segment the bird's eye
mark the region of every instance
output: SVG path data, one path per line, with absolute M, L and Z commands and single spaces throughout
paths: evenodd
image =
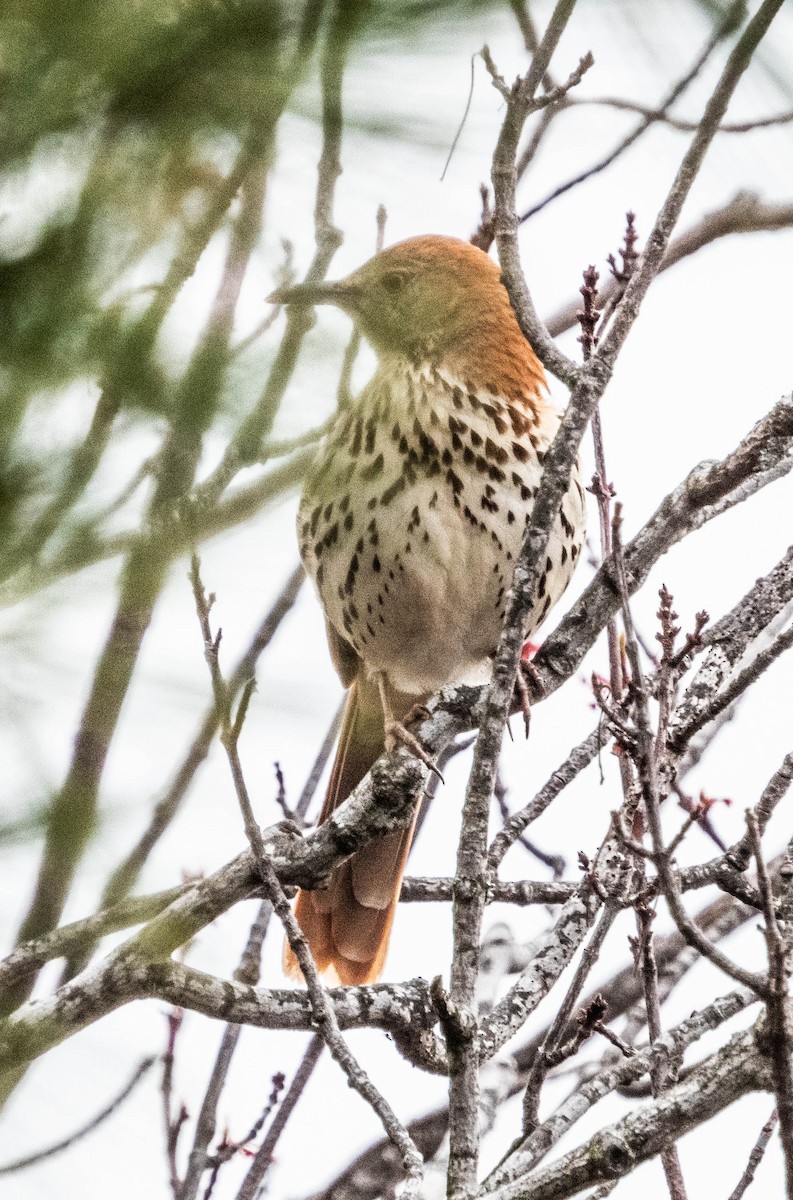
M 406 281 L 404 274 L 394 271 L 384 275 L 382 281 L 383 286 L 389 294 L 394 295 L 401 291 Z

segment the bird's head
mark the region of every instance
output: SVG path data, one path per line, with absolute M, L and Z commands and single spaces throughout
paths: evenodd
M 269 297 L 270 302 L 308 305 L 331 303 L 350 314 L 363 334 L 379 353 L 401 353 L 413 359 L 442 358 L 467 345 L 486 342 L 488 332 L 496 330 L 499 338 L 523 341 L 496 264 L 482 250 L 455 238 L 431 235 L 409 239 L 383 250 L 350 275 L 338 281 L 281 288 Z

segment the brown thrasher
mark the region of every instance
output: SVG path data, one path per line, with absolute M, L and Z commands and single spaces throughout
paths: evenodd
M 448 683 L 484 683 L 489 677 L 505 613 L 506 595 L 539 482 L 545 452 L 558 426 L 559 414 L 546 398 L 544 370 L 520 330 L 495 263 L 479 248 L 450 237 L 424 235 L 387 248 L 342 281 L 281 289 L 270 298 L 281 303 L 333 303 L 349 313 L 379 355 L 379 368 L 359 396 L 339 410 L 307 478 L 297 519 L 302 559 L 323 603 L 332 658 L 348 692 L 343 727 L 320 822 L 347 798 L 385 748 L 401 739 L 427 762 L 427 756 L 403 724 L 412 709 Z M 336 870 L 327 889 L 299 892 L 295 912 L 319 969 L 345 983 L 374 982 L 381 974 L 413 828 L 370 843 Z M 579 555 L 584 533 L 584 498 L 579 478 L 574 475 L 550 537 L 529 636 L 565 590 Z M 283 964 L 288 974 L 300 976 L 296 960 L 287 945 Z

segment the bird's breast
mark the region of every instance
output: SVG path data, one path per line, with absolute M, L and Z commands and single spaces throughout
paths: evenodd
M 384 670 L 395 687 L 409 693 L 429 693 L 449 682 L 481 682 L 486 679 L 505 613 L 507 591 L 540 480 L 543 456 L 558 424 L 558 413 L 546 404 L 539 420 L 532 414 L 494 396 L 477 392 L 437 369 L 383 365 L 354 403 L 337 417 L 312 468 L 301 501 L 298 523 L 301 555 L 316 585 L 329 622 L 371 670 Z M 580 551 L 583 535 L 583 494 L 577 476 L 572 483 L 551 536 L 535 609 L 538 625 L 566 586 Z

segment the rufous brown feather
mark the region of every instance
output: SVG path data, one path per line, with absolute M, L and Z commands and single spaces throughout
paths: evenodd
M 328 889 L 298 892 L 295 914 L 311 948 L 318 970 L 346 985 L 376 982 L 382 971 L 404 870 L 412 839 L 415 818 L 409 829 L 373 841 L 334 872 Z M 384 750 L 384 720 L 377 685 L 360 677 L 352 683 L 348 693 L 341 732 L 328 789 L 319 819 L 321 824 L 348 797 Z M 390 696 L 395 716 L 401 719 L 414 704 L 414 699 L 395 694 Z M 287 942 L 284 948 L 284 971 L 291 977 L 300 978 L 299 964 Z

